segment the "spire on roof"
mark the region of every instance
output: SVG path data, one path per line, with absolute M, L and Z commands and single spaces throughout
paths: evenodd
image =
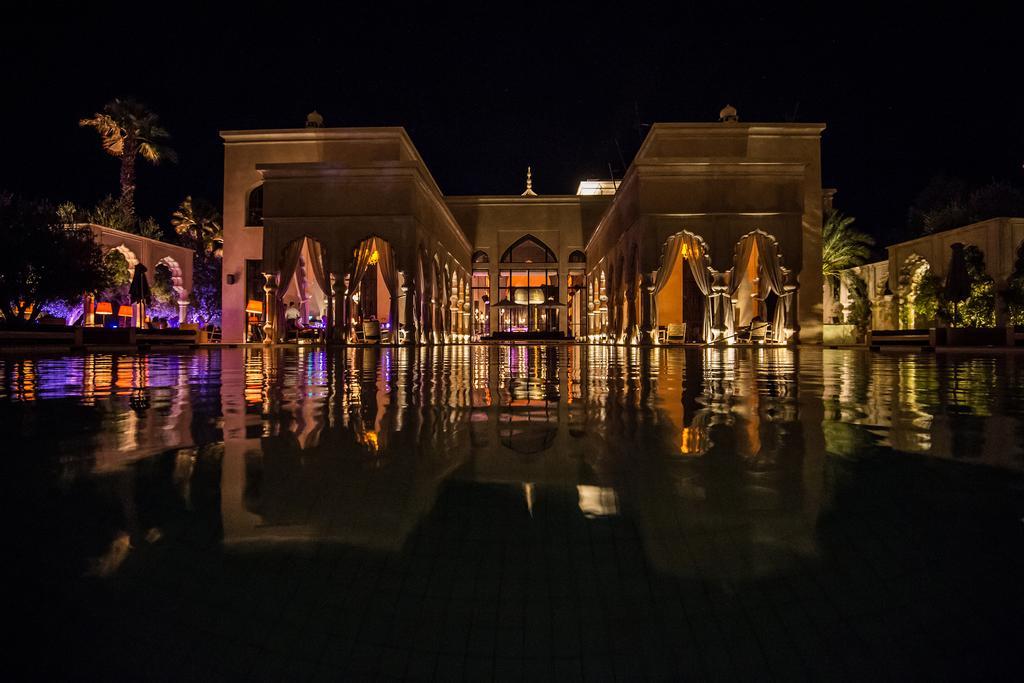
M 536 197 L 537 195 L 532 188 L 532 170 L 529 165 L 527 169 L 526 186 L 526 190 L 520 195 L 526 197 Z

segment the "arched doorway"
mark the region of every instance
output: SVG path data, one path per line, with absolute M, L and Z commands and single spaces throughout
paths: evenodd
M 684 231 L 672 236 L 667 240 L 662 255 L 661 266 L 655 277 L 654 316 L 658 334 L 670 342 L 702 343 L 710 340 L 712 334 L 711 295 L 713 281 L 706 244 L 699 237 Z
M 550 248 L 532 235 L 525 235 L 514 242 L 506 249 L 501 258 L 501 268 L 499 272 L 498 331 L 504 337 L 534 337 L 551 338 L 560 336 L 561 320 L 565 306 L 559 299 L 559 275 L 556 256 Z
M 277 336 L 280 341 L 322 341 L 330 325 L 332 297 L 327 266 L 325 247 L 319 240 L 305 236 L 292 241 L 283 250 L 277 275 L 276 300 L 276 311 L 271 311 L 271 315 L 275 315 Z M 259 314 L 247 310 L 248 322 L 251 329 L 259 324 Z
M 373 343 L 399 343 L 399 278 L 394 250 L 390 243 L 379 237 L 374 236 L 361 241 L 353 254 L 353 262 L 349 277 L 349 340 L 354 342 Z
M 766 325 L 767 338 L 780 343 L 788 340 L 793 331 L 791 320 L 796 288 L 788 284 L 790 272 L 782 266 L 778 245 L 774 237 L 758 229 L 741 238 L 737 243 L 734 252 L 733 267 L 729 273 L 725 314 L 726 339 L 730 342 L 745 338 L 745 334 L 754 328 Z

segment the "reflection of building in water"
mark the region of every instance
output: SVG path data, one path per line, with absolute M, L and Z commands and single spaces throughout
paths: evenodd
M 189 368 L 194 356 L 171 354 L 153 357 L 142 354 L 92 354 L 82 357 L 27 358 L 3 364 L 3 387 L 9 401 L 34 402 L 57 398 L 76 397 L 81 405 L 95 409 L 94 417 L 99 421 L 90 449 L 76 449 L 66 461 L 77 469 L 111 470 L 162 451 L 189 445 L 193 443 Z
M 469 418 L 469 348 L 351 348 L 340 352 L 299 349 L 256 349 L 264 364 L 276 368 L 267 374 L 266 408 L 258 418 L 262 428 L 250 431 L 243 423 L 229 429 L 225 419 L 224 506 L 225 540 L 230 543 L 312 539 L 331 540 L 378 548 L 397 549 L 431 507 L 440 485 L 466 459 L 468 446 L 464 430 Z M 244 395 L 245 389 L 225 386 L 224 391 Z M 235 423 L 258 416 L 233 415 Z
M 628 463 L 617 470 L 620 507 L 635 518 L 649 556 L 658 569 L 678 575 L 699 576 L 711 572 L 720 577 L 738 579 L 790 571 L 798 556 L 814 554 L 813 529 L 821 483 L 814 475 L 822 455 L 808 451 L 807 442 L 816 435 L 800 423 L 801 403 L 796 387 L 797 355 L 789 349 L 734 349 L 702 350 L 662 349 L 656 379 L 658 392 L 637 411 L 622 411 L 623 425 L 608 433 L 613 449 L 628 454 Z M 607 401 L 612 418 L 627 385 L 611 385 Z
M 825 435 L 827 452 L 845 456 L 861 455 L 883 449 L 950 459 L 960 459 L 1019 469 L 1024 466 L 1016 422 L 1002 414 L 995 404 L 1006 389 L 998 384 L 996 357 L 975 357 L 955 355 L 875 354 L 865 351 L 823 350 L 823 401 L 826 407 Z

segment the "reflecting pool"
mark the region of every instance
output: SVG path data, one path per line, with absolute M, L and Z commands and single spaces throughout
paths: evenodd
M 16 670 L 36 678 L 481 679 L 803 679 L 950 678 L 1017 675 L 1024 651 L 1019 623 L 1024 594 L 1024 355 L 892 354 L 816 349 L 652 349 L 555 346 L 464 346 L 414 349 L 232 349 L 145 355 L 0 356 L 0 412 L 15 544 L 9 556 L 15 571 Z

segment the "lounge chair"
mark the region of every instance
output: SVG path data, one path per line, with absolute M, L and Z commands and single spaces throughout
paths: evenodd
M 667 340 L 671 342 L 686 342 L 686 323 L 672 323 L 667 326 Z
M 370 344 L 375 344 L 380 343 L 381 337 L 381 329 L 380 322 L 375 320 L 362 322 L 363 342 Z
M 764 344 L 767 342 L 767 338 L 770 326 L 769 322 L 760 322 L 758 323 L 752 323 L 749 334 L 749 341 L 751 344 L 758 343 Z

